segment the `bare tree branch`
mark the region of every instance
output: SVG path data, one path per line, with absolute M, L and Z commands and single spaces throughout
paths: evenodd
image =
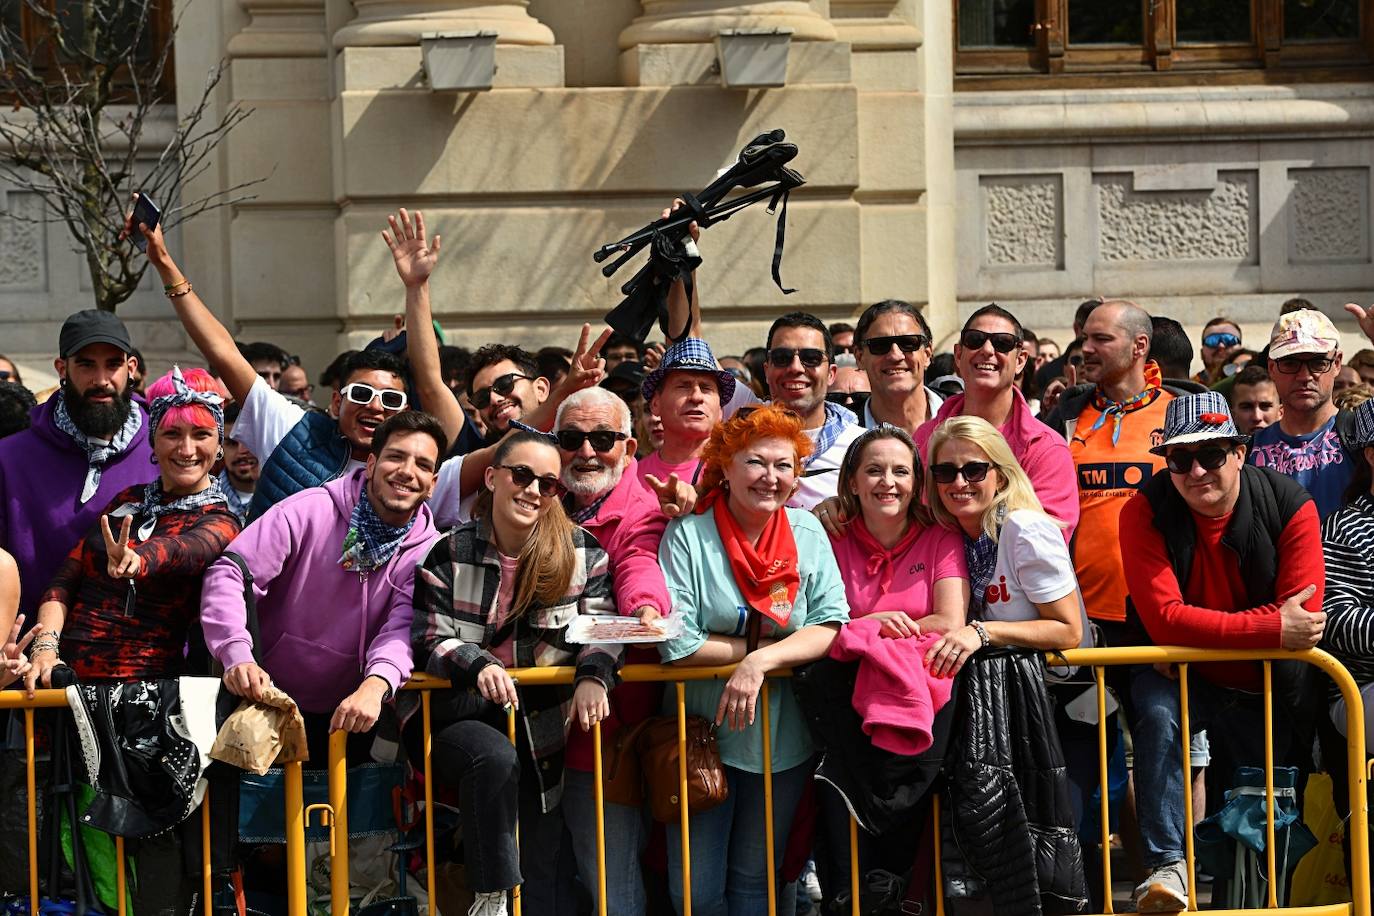
M 44 204 L 41 217 L 10 210 L 0 216 L 20 224 L 63 223 L 87 264 L 97 306 L 111 311 L 133 294 L 148 264 L 135 256 L 132 241 L 116 241 L 132 194 L 140 190 L 163 206 L 163 226 L 169 229 L 208 210 L 254 199 L 248 191 L 266 177 L 236 184 L 193 200 L 183 200 L 184 189 L 214 165 L 214 149 L 253 111 L 232 104 L 217 117 L 210 115 L 226 66 L 222 61 L 209 69 L 198 98 L 170 128 L 170 136 L 150 145 L 147 130 L 168 110 L 158 90 L 170 65 L 179 16 L 164 42 L 152 42 L 154 6 L 171 0 L 88 0 L 59 14 L 49 0 L 22 0 L 30 22 L 38 24 L 36 34 L 24 36 L 0 24 L 0 97 L 10 101 L 13 111 L 0 120 L 0 182 L 12 190 L 35 194 Z

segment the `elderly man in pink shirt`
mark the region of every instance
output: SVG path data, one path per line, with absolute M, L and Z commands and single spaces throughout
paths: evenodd
M 1065 523 L 1064 537 L 1070 540 L 1079 518 L 1079 498 L 1076 473 L 1069 447 L 1063 436 L 1035 418 L 1014 382 L 1029 357 L 1021 345 L 1022 328 L 1018 320 L 1008 311 L 992 303 L 975 311 L 966 322 L 954 350 L 956 368 L 965 385 L 964 393 L 945 400 L 935 417 L 918 428 L 914 438 L 924 457 L 928 441 L 938 425 L 950 417 L 968 415 L 982 417 L 999 430 L 1031 481 L 1046 512 Z
M 565 506 L 571 519 L 591 533 L 606 551 L 611 562 L 617 608 L 646 621 L 669 615 L 671 604 L 657 554 L 667 521 L 653 492 L 638 483 L 631 415 L 627 403 L 610 391 L 597 387 L 575 392 L 560 405 L 554 427 L 563 462 L 561 480 L 567 491 Z M 594 747 L 591 734 L 572 728 L 566 748 L 563 808 L 582 881 L 595 898 L 598 889 L 593 774 Z M 646 897 L 640 876 L 640 854 L 646 835 L 641 809 L 606 802 L 605 809 L 607 916 L 643 913 Z M 613 690 L 611 715 L 600 723 L 604 749 L 611 745 L 618 730 L 650 716 L 658 707 L 658 685 L 629 683 Z M 639 656 L 632 650 L 626 658 L 629 663 L 658 663 L 656 650 Z

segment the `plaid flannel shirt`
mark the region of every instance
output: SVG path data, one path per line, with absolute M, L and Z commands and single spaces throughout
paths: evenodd
M 488 665 L 500 664 L 488 647 L 513 639 L 515 667 L 576 665 L 578 679 L 594 677 L 609 690 L 617 684 L 621 655 L 618 647 L 570 644 L 566 639 L 567 627 L 577 614 L 615 614 L 609 559 L 593 535 L 576 527 L 573 541 L 577 559 L 567 595 L 551 605 L 536 605 L 498 630 L 494 617 L 500 578 L 500 558 L 487 520 L 477 520 L 451 529 L 433 547 L 416 575 L 412 635 L 417 670 L 450 680 L 456 689 L 475 690 L 478 673 Z M 573 686 L 519 687 L 521 719 L 537 768 L 544 811 L 551 811 L 561 799 L 564 753 Z M 412 693 L 402 697 L 401 716 L 406 719 L 419 703 Z

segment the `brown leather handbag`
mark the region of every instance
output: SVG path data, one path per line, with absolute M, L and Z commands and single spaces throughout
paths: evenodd
M 679 823 L 680 816 L 681 779 L 679 757 L 678 726 L 676 717 L 659 717 L 647 721 L 639 741 L 641 770 L 646 788 L 652 817 L 661 823 Z M 689 814 L 701 813 L 717 806 L 728 798 L 728 788 L 716 741 L 714 724 L 700 716 L 690 715 L 685 718 L 686 741 L 687 801 Z

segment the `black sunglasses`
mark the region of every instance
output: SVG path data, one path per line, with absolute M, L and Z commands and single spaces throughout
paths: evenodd
M 375 398 L 379 398 L 383 409 L 389 411 L 398 411 L 403 409 L 407 402 L 407 395 L 405 391 L 394 389 L 378 389 L 362 382 L 353 382 L 340 389 L 340 393 L 350 402 L 360 405 L 370 405 Z
M 987 332 L 975 329 L 968 329 L 961 333 L 960 341 L 963 347 L 972 350 L 980 350 L 986 342 L 991 341 L 994 350 L 1000 353 L 1009 353 L 1020 346 L 1020 337 L 1016 334 L 1004 332 Z
M 930 345 L 930 341 L 925 335 L 917 334 L 910 334 L 867 338 L 862 342 L 872 356 L 883 356 L 888 354 L 894 344 L 898 347 L 903 354 L 908 354 L 924 348 Z
M 538 482 L 538 491 L 542 497 L 549 498 L 559 495 L 562 491 L 562 485 L 556 477 L 550 476 L 537 476 L 529 466 L 519 465 L 500 465 L 498 466 L 509 471 L 513 482 L 519 489 L 527 489 L 531 483 Z
M 1166 456 L 1166 463 L 1170 471 L 1177 474 L 1187 474 L 1191 472 L 1195 462 L 1205 470 L 1211 471 L 1220 468 L 1226 461 L 1233 450 L 1232 447 L 1208 446 L 1192 450 L 1175 449 Z
M 770 348 L 767 353 L 768 362 L 775 368 L 782 369 L 790 367 L 795 357 L 799 358 L 803 367 L 810 369 L 817 368 L 825 362 L 827 357 L 825 351 L 817 348 L 779 348 Z
M 566 429 L 556 432 L 559 448 L 571 452 L 579 451 L 585 441 L 590 441 L 594 452 L 605 453 L 613 449 L 617 442 L 627 440 L 628 436 L 621 432 L 609 430 L 597 430 L 588 432 L 574 429 Z
M 966 483 L 979 483 L 985 480 L 993 465 L 989 462 L 979 461 L 965 463 L 962 467 L 949 463 L 939 463 L 930 465 L 930 471 L 935 481 L 940 484 L 950 484 L 954 482 L 957 476 L 962 475 Z
M 1312 356 L 1305 359 L 1298 357 L 1285 357 L 1275 360 L 1277 370 L 1282 374 L 1293 375 L 1297 373 L 1301 367 L 1305 366 L 1312 375 L 1320 375 L 1330 370 L 1334 364 L 1334 359 L 1328 356 Z
M 523 379 L 527 380 L 531 378 L 516 371 L 499 377 L 489 386 L 477 390 L 472 393 L 470 399 L 475 408 L 481 410 L 486 409 L 491 403 L 493 392 L 500 397 L 507 397 L 513 392 L 516 382 Z

